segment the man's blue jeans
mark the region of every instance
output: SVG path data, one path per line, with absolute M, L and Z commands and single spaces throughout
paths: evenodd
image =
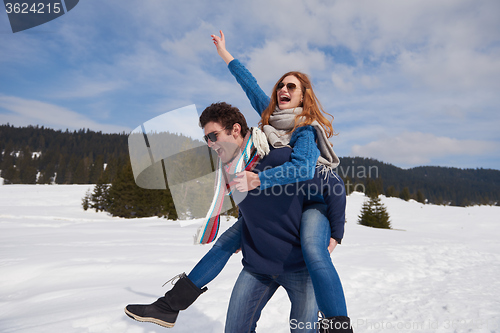
M 312 333 L 316 331 L 315 329 L 318 318 L 318 311 L 311 279 L 307 269 L 296 272 L 273 275 L 261 274 L 253 273 L 243 268 L 233 288 L 226 318 L 225 333 L 248 333 L 255 332 L 256 324 L 261 315 L 261 311 L 276 291 L 278 287 L 282 286 L 286 291 L 291 302 L 290 323 L 290 331 L 296 333 Z

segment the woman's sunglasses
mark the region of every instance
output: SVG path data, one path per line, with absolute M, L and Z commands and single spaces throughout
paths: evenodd
M 292 91 L 296 89 L 297 87 L 295 83 L 287 83 L 286 86 L 288 91 Z M 279 91 L 286 85 L 282 82 L 281 82 L 277 85 L 276 90 L 277 91 Z
M 209 133 L 208 134 L 204 136 L 204 140 L 205 140 L 208 145 L 208 143 L 209 139 L 213 143 L 217 141 L 217 135 L 221 132 L 225 130 L 227 130 L 227 128 L 225 128 L 219 131 L 216 131 Z

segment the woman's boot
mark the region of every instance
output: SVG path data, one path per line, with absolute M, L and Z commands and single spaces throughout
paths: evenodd
M 138 321 L 145 322 L 151 322 L 169 328 L 174 326 L 177 317 L 180 310 L 184 310 L 192 304 L 198 297 L 200 295 L 207 290 L 207 287 L 200 289 L 183 273 L 178 275 L 179 279 L 171 290 L 166 293 L 164 297 L 159 298 L 156 302 L 148 305 L 143 305 L 137 304 L 127 305 L 124 312 L 130 317 Z

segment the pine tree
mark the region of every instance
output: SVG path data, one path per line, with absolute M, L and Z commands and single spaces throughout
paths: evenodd
M 391 229 L 389 215 L 386 208 L 381 201 L 379 197 L 371 197 L 369 200 L 365 201 L 361 209 L 361 213 L 358 217 L 358 223 L 362 225 L 377 228 Z
M 388 187 L 385 193 L 386 197 L 398 197 L 398 194 L 394 186 L 392 185 Z
M 406 201 L 409 201 L 411 197 L 411 195 L 408 187 L 405 187 L 400 194 L 400 198 Z
M 369 198 L 377 197 L 380 193 L 378 187 L 375 181 L 371 179 L 367 179 L 366 184 L 365 192 L 366 196 L 371 197 Z
M 171 219 L 178 219 L 171 194 L 169 190 L 150 190 L 141 188 L 135 184 L 131 165 L 129 159 L 112 182 L 110 187 L 103 191 L 103 198 L 98 200 L 99 186 L 95 187 L 92 200 L 104 203 L 104 210 L 108 211 L 111 215 L 128 218 L 148 217 L 152 216 L 165 217 Z
M 89 175 L 89 180 L 90 184 L 97 184 L 97 183 L 103 174 L 104 170 L 104 156 L 102 155 L 98 155 L 96 159 L 93 163 L 90 168 Z
M 345 185 L 346 194 L 347 196 L 351 194 L 349 193 L 352 193 L 353 189 L 353 183 L 352 179 L 348 176 L 344 177 L 346 178 L 342 177 L 341 177 Z
M 7 184 L 14 184 L 18 183 L 19 179 L 19 171 L 13 166 L 15 165 L 11 165 L 2 170 L 2 178 L 4 178 L 4 183 Z
M 416 201 L 418 202 L 426 204 L 425 203 L 425 197 L 421 191 L 419 189 L 416 194 Z
M 88 182 L 88 173 L 85 167 L 85 164 L 83 160 L 79 160 L 76 166 L 72 175 L 72 179 L 71 183 L 74 184 L 87 184 Z
M 50 184 L 53 182 L 55 174 L 55 165 L 51 162 L 46 166 L 44 170 L 41 170 L 41 172 L 40 176 L 37 181 L 37 183 L 42 184 Z
M 94 188 L 94 190 L 90 196 L 90 203 L 89 207 L 95 209 L 96 212 L 103 211 L 107 211 L 109 205 L 108 198 L 109 185 L 106 177 L 101 177 L 97 182 Z
M 87 211 L 90 207 L 91 195 L 90 189 L 88 189 L 83 199 L 82 200 L 82 204 L 84 211 Z
M 55 183 L 60 184 L 64 184 L 64 181 L 66 177 L 67 169 L 67 162 L 65 156 L 65 154 L 61 152 L 57 160 L 56 175 L 54 181 Z
M 133 179 L 132 170 L 130 164 L 126 164 L 116 176 L 112 183 L 107 195 L 107 200 L 109 204 L 107 208 L 108 212 L 114 216 L 125 217 L 136 217 L 136 213 L 134 205 L 134 197 L 137 189 Z
M 15 183 L 19 178 L 19 171 L 15 168 L 16 160 L 13 145 L 9 142 L 4 150 L 3 154 L 3 158 L 2 165 L 0 165 L 0 169 L 2 170 L 2 175 L 1 175 L 4 180 L 5 184 L 11 184 Z
M 21 153 L 18 159 L 17 168 L 19 171 L 19 179 L 20 179 L 19 183 L 26 184 L 36 184 L 36 178 L 37 170 L 35 166 L 33 161 L 32 154 L 28 146 L 26 146 Z

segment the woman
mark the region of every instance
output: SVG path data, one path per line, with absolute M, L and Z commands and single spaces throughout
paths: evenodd
M 269 98 L 258 85 L 255 79 L 226 49 L 224 34 L 220 30 L 220 36 L 211 35 L 219 55 L 225 62 L 247 95 L 252 105 L 262 118 L 260 123 L 274 147 L 278 140 L 278 145 L 283 143 L 276 136 L 280 134 L 293 132 L 297 127 L 310 125 L 316 120 L 320 126 L 314 126 L 319 132 L 324 131 L 327 137 L 333 136 L 333 129 L 330 122 L 324 116 L 319 102 L 314 93 L 310 82 L 305 74 L 298 72 L 290 72 L 283 75 L 274 86 L 275 93 Z M 347 318 L 347 311 L 341 283 L 329 255 L 340 241 L 342 237 L 324 237 L 329 234 L 330 224 L 324 213 L 324 207 L 312 203 L 309 207 L 305 205 L 301 225 L 301 242 L 304 258 L 313 282 L 316 297 L 319 308 L 326 318 L 342 316 Z M 339 162 L 329 143 L 318 139 L 321 153 L 318 165 L 324 172 L 329 173 L 328 167 L 337 166 Z M 257 175 L 251 172 L 246 171 L 246 177 L 251 185 L 249 189 L 259 186 L 263 189 L 262 183 L 263 173 Z M 283 122 L 283 118 L 288 118 L 293 115 L 294 124 L 292 128 L 286 125 L 276 131 L 269 125 L 280 126 Z M 328 252 L 322 244 L 328 244 Z M 336 227 L 331 220 L 331 229 Z M 321 139 L 321 132 L 317 136 Z
M 286 145 L 291 142 L 296 144 L 293 148 L 297 157 L 301 150 L 318 150 L 314 138 L 318 138 L 319 149 L 322 153 L 318 160 L 321 170 L 328 174 L 328 168 L 336 167 L 338 160 L 326 138 L 325 132 L 330 136 L 334 133 L 331 125 L 322 113 L 307 76 L 297 72 L 286 73 L 276 84 L 273 95 L 270 99 L 260 88 L 251 74 L 226 51 L 223 32 L 220 37 L 212 35 L 219 54 L 228 65 L 230 70 L 245 91 L 255 109 L 262 116 L 261 125 L 274 147 Z M 319 308 L 330 321 L 348 321 L 344 296 L 340 280 L 331 261 L 330 254 L 343 236 L 344 211 L 327 212 L 327 208 L 320 198 L 312 198 L 304 209 L 300 230 L 301 244 L 306 264 L 312 279 Z M 130 305 L 124 310 L 128 315 L 137 320 L 154 322 L 167 327 L 173 326 L 179 310 L 187 308 L 206 288 L 200 289 L 217 276 L 229 258 L 240 246 L 241 220 L 239 220 L 221 236 L 213 247 L 195 267 L 188 276 L 182 275 L 171 291 L 151 305 Z M 311 163 L 315 166 L 318 153 L 313 160 L 297 159 L 301 162 L 293 161 L 287 166 L 270 169 L 258 174 L 246 171 L 246 177 L 237 177 L 236 188 L 241 191 L 248 191 L 258 186 L 262 189 L 279 184 L 286 184 L 298 179 L 285 177 L 275 177 L 278 173 L 283 175 L 283 168 L 289 171 Z M 320 132 L 320 135 L 303 135 L 312 131 Z M 325 215 L 336 216 L 334 221 L 329 221 Z M 159 316 L 162 320 L 148 320 Z

